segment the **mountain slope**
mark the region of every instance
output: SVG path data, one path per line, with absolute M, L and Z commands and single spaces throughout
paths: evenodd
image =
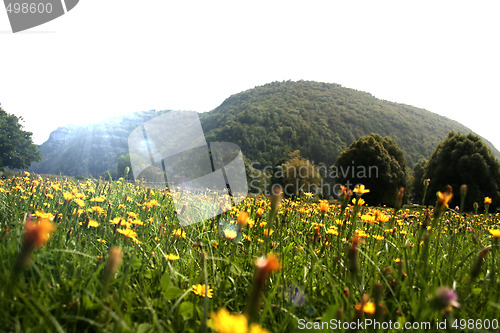
M 199 115 L 208 142 L 221 141 L 234 142 L 240 146 L 247 160 L 259 162 L 261 167 L 279 162 L 292 151 L 298 149 L 303 156 L 317 163 L 333 164 L 338 154 L 361 136 L 376 133 L 393 138 L 405 153 L 408 164 L 412 167 L 420 158 L 427 158 L 451 130 L 466 133 L 471 130 L 457 122 L 425 110 L 407 105 L 380 100 L 367 93 L 345 88 L 340 85 L 305 81 L 293 82 L 288 81 L 267 84 L 230 96 L 218 108 Z M 107 170 L 115 170 L 118 157 L 127 153 L 127 142 L 129 133 L 143 122 L 168 111 L 146 111 L 112 119 L 107 122 L 84 127 L 80 126 L 70 126 L 57 129 L 41 147 L 43 161 L 33 166 L 34 171 L 42 173 L 89 176 L 97 177 Z M 500 154 L 490 143 L 485 141 L 498 158 Z
M 293 149 L 300 149 L 302 155 L 315 162 L 325 162 L 328 166 L 335 161 L 337 155 L 360 137 L 372 133 L 376 133 L 393 138 L 404 151 L 409 165 L 414 165 L 419 159 L 428 157 L 440 141 L 444 139 L 450 130 L 467 133 L 471 130 L 457 122 L 428 111 L 407 105 L 380 100 L 369 94 L 333 84 L 303 81 L 297 82 L 277 82 L 268 84 L 233 95 L 213 111 L 200 115 L 209 141 L 231 141 L 240 145 L 246 156 L 263 164 L 275 163 Z M 498 158 L 500 153 L 487 142 Z

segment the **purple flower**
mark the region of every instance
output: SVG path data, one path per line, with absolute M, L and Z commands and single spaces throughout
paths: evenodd
M 439 303 L 445 307 L 450 305 L 456 308 L 460 308 L 460 305 L 457 300 L 458 300 L 458 297 L 455 292 L 450 288 L 446 286 L 442 286 L 437 289 L 436 294 L 436 299 Z

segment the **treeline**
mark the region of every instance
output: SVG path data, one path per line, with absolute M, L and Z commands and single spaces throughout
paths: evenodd
M 359 138 L 340 154 L 335 163 L 331 166 L 317 165 L 301 156 L 299 151 L 292 152 L 287 159 L 271 168 L 258 169 L 252 168 L 248 171 L 250 188 L 255 193 L 269 193 L 278 185 L 285 196 L 313 195 L 329 199 L 351 198 L 356 200 L 355 190 L 357 186 L 362 185 L 370 191 L 363 195 L 363 201 L 370 205 L 378 206 L 382 205 L 399 206 L 405 202 L 432 206 L 436 201 L 436 193 L 440 192 L 447 198 L 446 205 L 459 211 L 468 211 L 481 209 L 496 208 L 500 201 L 500 163 L 491 150 L 478 136 L 471 134 L 463 134 L 452 131 L 434 150 L 427 160 L 422 160 L 411 170 L 407 165 L 403 152 L 394 140 L 377 134 L 372 134 Z

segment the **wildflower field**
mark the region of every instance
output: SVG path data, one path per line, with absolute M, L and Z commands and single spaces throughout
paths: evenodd
M 500 330 L 500 281 L 498 269 L 498 215 L 482 211 L 476 214 L 459 212 L 447 207 L 452 191 L 438 193 L 436 207 L 369 207 L 364 204 L 362 194 L 370 189 L 359 187 L 352 193 L 345 192 L 338 201 L 322 201 L 307 193 L 295 199 L 282 199 L 278 193 L 270 198 L 248 197 L 240 205 L 213 219 L 181 228 L 177 221 L 171 194 L 165 190 L 154 190 L 120 180 L 108 182 L 97 180 L 79 181 L 37 177 L 25 173 L 0 181 L 0 332 L 246 332 L 347 331 L 350 323 L 369 320 L 384 323 L 385 327 L 356 327 L 361 331 L 424 331 L 419 325 L 427 321 L 432 324 L 430 331 L 438 331 L 438 324 L 446 323 L 448 332 L 492 332 Z

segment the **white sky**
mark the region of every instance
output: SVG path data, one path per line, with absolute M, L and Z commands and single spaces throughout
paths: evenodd
M 150 109 L 171 109 L 205 111 L 212 110 L 232 94 L 274 81 L 302 79 L 336 83 L 370 93 L 379 98 L 421 107 L 461 122 L 500 148 L 500 132 L 494 119 L 500 110 L 500 1 L 268 1 L 248 1 L 82 0 L 75 8 L 62 17 L 24 32 L 12 34 L 5 9 L 0 6 L 0 103 L 7 112 L 23 116 L 26 129 L 33 132 L 35 143 L 45 142 L 52 130 L 70 123 L 91 123 L 110 116 Z

